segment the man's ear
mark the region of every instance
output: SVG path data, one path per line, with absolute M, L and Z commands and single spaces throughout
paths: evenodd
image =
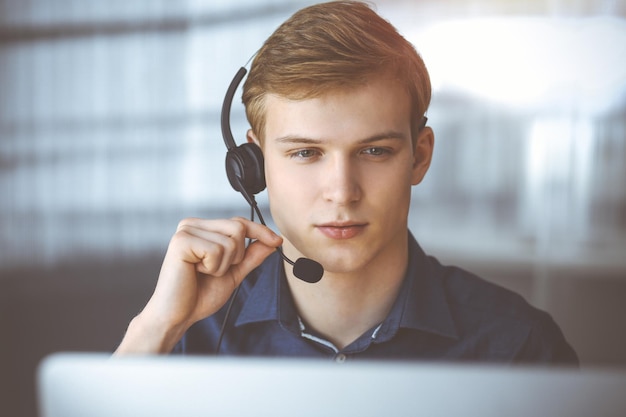
M 258 138 L 252 129 L 248 129 L 246 135 L 246 136 L 248 143 L 254 143 L 260 147 L 261 147 L 261 144 Z
M 423 179 L 430 166 L 434 147 L 434 131 L 428 126 L 422 129 L 419 133 L 416 141 L 414 153 L 413 172 L 412 185 L 418 185 Z

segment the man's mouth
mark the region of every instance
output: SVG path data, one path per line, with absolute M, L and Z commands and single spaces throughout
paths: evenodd
M 332 239 L 348 239 L 352 238 L 356 236 L 364 231 L 367 225 L 366 223 L 348 222 L 334 222 L 332 223 L 321 224 L 317 226 L 318 230 L 324 235 Z

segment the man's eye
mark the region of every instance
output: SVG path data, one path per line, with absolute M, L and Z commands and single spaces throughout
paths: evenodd
M 391 153 L 388 149 L 380 147 L 372 147 L 364 150 L 363 153 L 364 153 L 371 156 L 381 156 Z
M 316 151 L 312 149 L 300 149 L 302 150 L 293 151 L 295 152 L 291 153 L 291 157 L 295 158 L 304 159 L 308 159 L 313 157 L 317 155 Z

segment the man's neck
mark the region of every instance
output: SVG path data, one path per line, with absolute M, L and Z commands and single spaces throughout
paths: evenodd
M 367 331 L 380 323 L 386 318 L 396 299 L 403 280 L 408 262 L 408 247 L 397 254 L 396 258 L 384 265 L 371 265 L 367 268 L 347 274 L 336 274 L 326 271 L 321 281 L 314 284 L 303 282 L 294 276 L 290 268 L 286 268 L 287 279 L 298 312 L 305 325 L 325 337 L 337 347 L 343 349 Z

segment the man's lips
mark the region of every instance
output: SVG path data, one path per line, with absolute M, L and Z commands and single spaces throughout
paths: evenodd
M 329 223 L 327 224 L 323 224 L 317 225 L 317 229 L 323 234 L 327 237 L 334 239 L 349 239 L 354 237 L 361 233 L 365 229 L 366 225 L 365 223 Z

